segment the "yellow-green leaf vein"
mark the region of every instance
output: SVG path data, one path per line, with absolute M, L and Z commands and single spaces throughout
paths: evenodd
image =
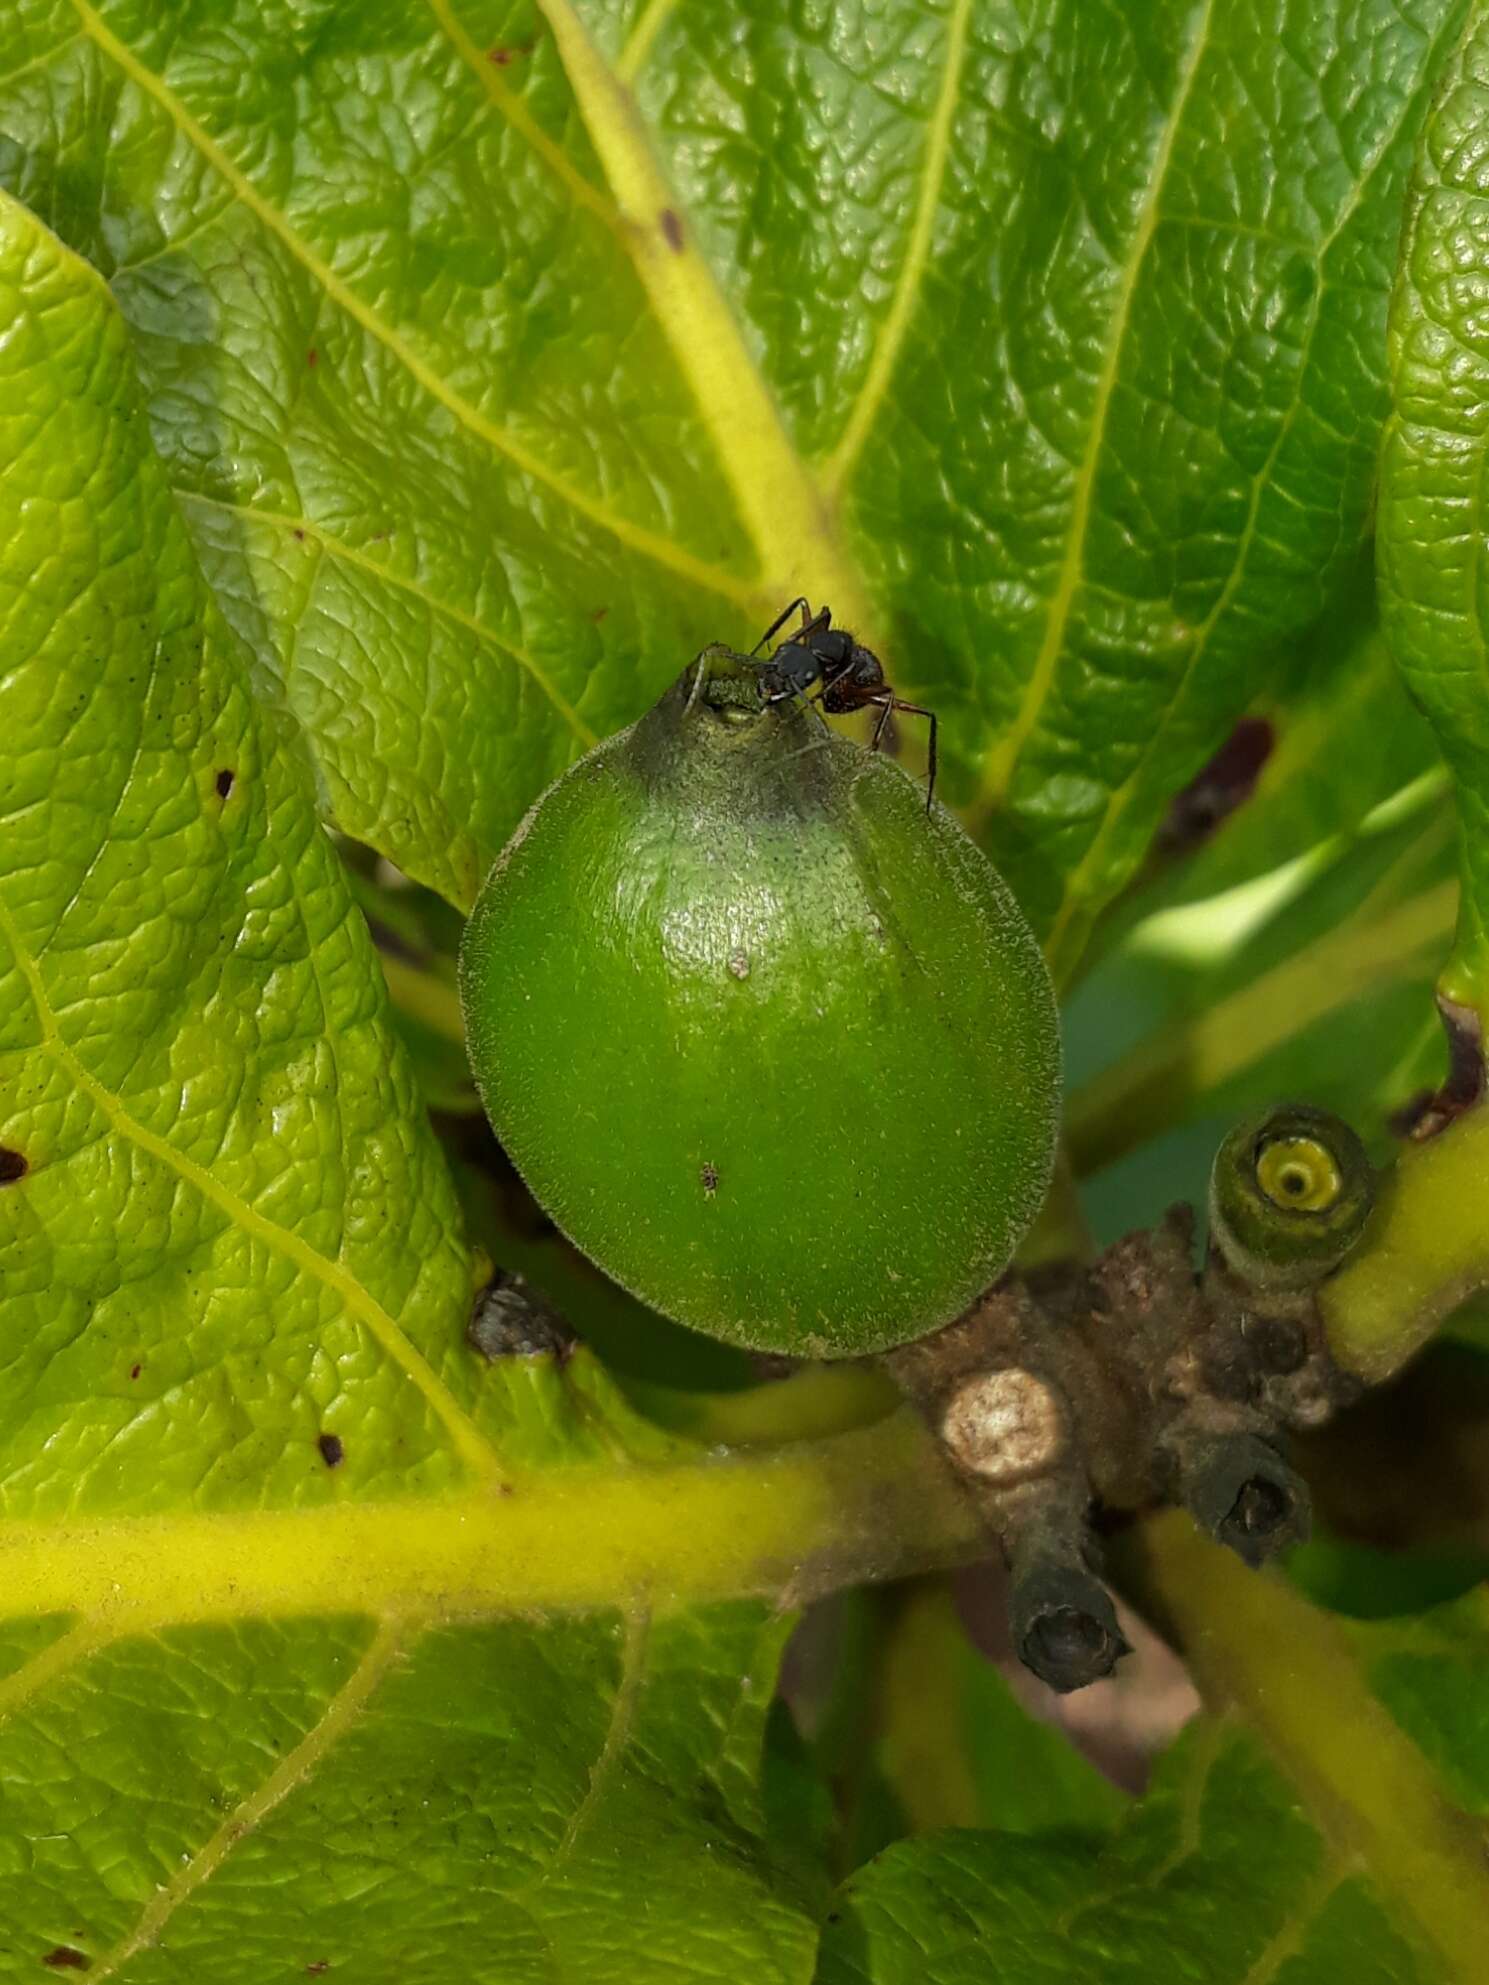
M 1050 693 L 1084 570 L 1085 550 L 1109 414 L 1118 381 L 1132 306 L 1156 230 L 1168 168 L 1208 41 L 1215 0 L 1204 0 L 1180 70 L 1172 109 L 1156 146 L 1146 189 L 1114 296 L 1102 364 L 1097 378 L 1085 448 L 1075 478 L 1062 560 L 1047 610 L 1044 633 L 1019 711 L 989 759 L 977 811 L 984 817 L 1003 803 L 1011 786 L 1017 760 L 1034 731 Z
M 929 124 L 914 217 L 899 278 L 865 378 L 839 441 L 822 468 L 822 482 L 829 495 L 839 491 L 848 478 L 887 394 L 904 340 L 919 297 L 929 259 L 964 65 L 971 0 L 955 0 L 947 21 L 945 63 L 940 91 Z
M 105 24 L 86 0 L 71 0 L 89 36 L 135 85 L 155 102 L 193 147 L 219 173 L 235 195 L 313 279 L 330 300 L 403 365 L 420 386 L 470 432 L 575 511 L 631 549 L 695 584 L 744 605 L 751 591 L 721 569 L 702 562 L 673 541 L 631 521 L 556 472 L 506 428 L 493 421 L 456 391 L 402 334 L 380 316 L 311 247 L 171 91 Z
M 245 1232 L 264 1243 L 340 1297 L 394 1363 L 418 1389 L 447 1430 L 458 1454 L 480 1479 L 491 1481 L 500 1473 L 495 1454 L 465 1412 L 386 1310 L 345 1266 L 318 1253 L 304 1238 L 263 1215 L 222 1184 L 212 1173 L 133 1118 L 121 1101 L 83 1065 L 62 1035 L 37 962 L 24 947 L 9 911 L 0 905 L 0 934 L 6 938 L 37 1012 L 45 1051 L 58 1062 L 116 1133 L 172 1170 Z

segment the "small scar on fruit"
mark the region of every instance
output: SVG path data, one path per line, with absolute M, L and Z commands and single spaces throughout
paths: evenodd
M 717 1190 L 719 1182 L 719 1174 L 715 1166 L 710 1163 L 705 1163 L 700 1169 L 700 1182 L 707 1197 L 713 1197 Z
M 659 222 L 663 235 L 669 246 L 674 252 L 681 253 L 684 243 L 684 236 L 682 223 L 676 212 L 668 207 L 660 212 Z
M 59 1945 L 43 1956 L 42 1963 L 51 1969 L 85 1971 L 91 1968 L 91 1959 L 79 1949 L 65 1945 Z
M 230 768 L 222 768 L 217 772 L 215 780 L 215 788 L 219 797 L 225 800 L 231 792 L 235 781 L 235 772 Z
M 345 1453 L 344 1443 L 340 1437 L 333 1433 L 321 1433 L 317 1439 L 317 1446 L 321 1456 L 327 1467 L 333 1469 L 340 1465 L 344 1459 Z
M 12 1184 L 23 1178 L 30 1169 L 29 1162 L 23 1153 L 12 1148 L 0 1146 L 0 1185 Z

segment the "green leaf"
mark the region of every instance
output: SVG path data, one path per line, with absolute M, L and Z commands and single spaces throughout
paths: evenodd
M 392 1028 L 378 967 L 292 733 L 250 694 L 251 665 L 206 588 L 147 432 L 123 327 L 101 282 L 24 211 L 0 195 L 0 709 L 10 766 L 0 881 L 0 1221 L 6 1273 L 0 1414 L 1 1976 L 88 1964 L 96 1977 L 267 1980 L 346 1963 L 368 1979 L 576 1977 L 805 1980 L 814 1948 L 811 1862 L 784 1867 L 761 1809 L 761 1744 L 786 1617 L 749 1602 L 690 1612 L 681 1600 L 780 1590 L 784 1567 L 812 1559 L 823 1581 L 895 1562 L 894 1480 L 923 1495 L 901 1434 L 798 1447 L 746 1467 L 715 1462 L 636 1419 L 591 1357 L 482 1360 L 464 1340 L 474 1282 L 450 1183 Z M 860 1560 L 840 1556 L 851 1508 Z
M 846 1885 L 825 1933 L 816 1985 L 1056 1985 L 1078 1975 L 1117 1985 L 1191 1977 L 1211 1985 L 1239 1985 L 1276 1975 L 1297 1985 L 1439 1985 L 1445 1974 L 1401 1935 L 1365 1882 L 1334 1856 L 1256 1743 L 1230 1722 L 1209 1722 L 1193 1727 L 1161 1764 L 1152 1789 L 1110 1844 L 953 1831 L 897 1845 Z
M 971 1644 L 946 1586 L 928 1583 L 907 1592 L 891 1617 L 878 1688 L 878 1762 L 915 1832 L 946 1826 L 978 1826 L 1013 1833 L 1083 1830 L 1094 1834 L 1110 1825 L 1127 1802 L 1071 1745 L 1063 1732 L 1030 1716 L 998 1669 Z
M 1390 1152 L 1392 1117 L 1443 1074 L 1443 1041 L 1430 994 L 1450 934 L 1456 901 L 1450 819 L 1441 781 L 1429 774 L 1280 870 L 1207 901 L 1176 904 L 1141 921 L 1076 991 L 1067 1009 L 1066 1037 L 1072 1085 L 1065 1116 L 1072 1160 L 1085 1176 L 1132 1156 L 1127 1173 L 1143 1205 L 1117 1180 L 1121 1210 L 1113 1232 L 1147 1217 L 1154 1198 L 1203 1198 L 1213 1150 L 1236 1117 L 1293 1095 L 1344 1113 L 1382 1158 Z M 1197 1140 L 1172 1135 L 1193 1124 L 1204 1128 Z
M 784 1621 L 744 1604 L 655 1620 L 602 1614 L 548 1625 L 313 1618 L 191 1627 L 109 1643 L 75 1628 L 0 1683 L 7 1718 L 0 1976 L 31 1979 L 61 1950 L 79 1953 L 95 1978 L 152 1981 L 182 1974 L 227 1985 L 336 1972 L 403 1985 L 460 1975 L 510 1985 L 592 1977 L 648 1985 L 658 1977 L 805 1985 L 815 1945 L 809 1867 L 787 1870 L 767 1838 L 756 1775 Z
M 251 695 L 247 662 L 207 591 L 145 431 L 123 329 L 100 282 L 8 200 L 0 214 L 0 304 L 6 473 L 0 480 L 0 632 L 9 665 L 0 694 L 10 767 L 0 915 L 7 1075 L 1 1139 L 30 1169 L 0 1200 L 7 1260 L 7 1386 L 0 1447 L 7 1517 L 155 1510 L 188 1496 L 203 1510 L 323 1503 L 397 1486 L 433 1489 L 496 1465 L 456 1351 L 471 1283 L 448 1176 L 391 1033 L 369 942 L 316 813 L 304 765 Z M 321 1458 L 323 1435 L 342 1444 L 334 1471 Z
M 1372 543 L 1351 574 L 1350 590 L 1324 620 L 1280 655 L 1275 675 L 1247 715 L 1265 728 L 1265 756 L 1250 792 L 1218 795 L 1220 801 L 1241 800 L 1206 837 L 1203 792 L 1193 814 L 1181 795 L 1166 822 L 1151 883 L 1124 898 L 1120 914 L 1128 926 L 1163 909 L 1210 899 L 1297 866 L 1310 875 L 1346 855 L 1378 810 L 1401 804 L 1421 780 L 1447 784 L 1431 731 L 1404 688 L 1380 626 Z M 1199 846 L 1185 847 L 1186 830 L 1200 834 Z
M 1485 1591 L 1411 1619 L 1331 1621 L 1273 1576 L 1256 1576 L 1198 1537 L 1186 1519 L 1170 1515 L 1149 1527 L 1148 1590 L 1177 1630 L 1216 1713 L 1198 1722 L 1160 1763 L 1151 1788 L 1099 1851 L 1090 1840 L 949 1830 L 896 1845 L 845 1883 L 824 1934 L 818 1985 L 1040 1985 L 1086 1974 L 1110 1985 L 1179 1977 L 1238 1985 L 1276 1976 L 1294 1985 L 1437 1985 L 1478 1979 L 1489 1915 L 1483 1879 L 1482 1815 L 1489 1810 L 1489 1748 L 1483 1729 Z
M 1489 241 L 1489 200 L 1477 145 L 1489 106 L 1489 19 L 1475 6 L 1425 131 L 1416 168 L 1391 325 L 1393 407 L 1382 458 L 1379 551 L 1382 596 L 1388 635 L 1411 689 L 1432 721 L 1457 782 L 1461 822 L 1463 889 L 1456 947 L 1441 984 L 1445 996 L 1489 1018 L 1489 681 L 1486 670 L 1483 532 L 1479 523 L 1489 438 L 1489 343 L 1482 320 L 1482 268 Z
M 1409 150 L 1462 0 L 1131 1 L 1094 13 L 1077 0 L 877 1 L 871 34 L 846 15 L 809 29 L 785 0 L 731 10 L 475 0 L 290 9 L 249 0 L 23 0 L 0 31 L 0 176 L 107 275 L 136 339 L 155 432 L 210 580 L 311 744 L 330 818 L 463 906 L 528 801 L 586 742 L 636 715 L 706 638 L 752 640 L 793 591 L 825 599 L 884 652 L 895 684 L 942 715 L 949 795 L 970 807 L 1065 965 L 1103 904 L 1134 870 L 1173 790 L 1201 765 L 1267 674 L 1269 649 L 1318 615 L 1362 536 L 1384 398 L 1380 341 Z

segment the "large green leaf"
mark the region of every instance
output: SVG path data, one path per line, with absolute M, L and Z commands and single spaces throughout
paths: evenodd
M 632 1417 L 589 1357 L 483 1360 L 464 1337 L 474 1282 L 451 1186 L 390 1023 L 378 970 L 292 734 L 250 694 L 251 665 L 206 587 L 148 436 L 123 327 L 101 282 L 24 211 L 0 195 L 0 715 L 9 763 L 0 882 L 0 1241 L 6 1277 L 0 1323 L 0 1977 L 90 1965 L 96 1977 L 270 1980 L 344 1962 L 366 1978 L 635 1978 L 803 1980 L 814 1948 L 810 1863 L 784 1867 L 760 1753 L 784 1619 L 752 1603 L 688 1611 L 683 1598 L 771 1590 L 827 1549 L 857 1497 L 865 1567 L 882 1555 L 891 1506 L 849 1439 L 827 1475 L 809 1446 L 741 1468 L 702 1456 Z
M 1163 1761 L 1150 1792 L 1108 1841 L 951 1830 L 897 1845 L 848 1881 L 827 1923 L 816 1985 L 1050 1985 L 1080 1975 L 1112 1985 L 1181 1978 L 1205 1985 L 1448 1985 L 1480 1979 L 1489 1900 L 1483 1869 L 1483 1816 L 1489 1809 L 1489 1754 L 1482 1721 L 1485 1601 L 1483 1592 L 1416 1618 L 1344 1623 L 1318 1614 L 1274 1576 L 1249 1575 L 1169 1518 L 1159 1587 L 1215 1703 L 1236 1703 L 1199 1723 Z
M 1090 919 L 1136 864 L 1172 790 L 1200 765 L 1265 672 L 1270 645 L 1316 616 L 1362 532 L 1383 401 L 1381 337 L 1406 167 L 1437 57 L 1462 14 L 1461 0 L 1200 0 L 879 2 L 809 22 L 783 0 L 735 9 L 488 0 L 265 6 L 258 0 L 14 0 L 0 32 L 0 176 L 106 274 L 136 337 L 155 434 L 219 598 L 309 737 L 332 818 L 462 904 L 529 799 L 569 756 L 638 712 L 705 637 L 750 639 L 792 591 L 827 598 L 943 716 L 950 794 L 973 808 L 1063 961 L 1075 957 Z
M 22 1663 L 0 1686 L 6 1711 L 0 1977 L 30 1980 L 77 1952 L 95 1977 L 146 1982 L 183 1976 L 238 1985 L 332 1971 L 396 1985 L 460 1975 L 494 1985 L 550 1985 L 554 1979 L 805 1981 L 815 1943 L 811 1867 L 787 1871 L 769 1844 L 758 1779 L 763 1732 L 783 1625 L 744 1603 L 655 1621 L 601 1615 L 565 1622 L 440 1625 L 421 1619 L 310 1618 L 191 1627 L 108 1643 L 78 1627 L 36 1652 L 23 1640 Z
M 1431 719 L 1458 784 L 1464 885 L 1455 954 L 1442 982 L 1445 994 L 1489 1019 L 1489 672 L 1486 667 L 1483 493 L 1489 470 L 1489 337 L 1483 314 L 1489 241 L 1489 199 L 1480 158 L 1481 135 L 1489 112 L 1489 17 L 1476 5 L 1423 138 L 1413 188 L 1391 328 L 1393 409 L 1382 460 L 1379 559 L 1388 632 L 1408 682 Z
M 0 1974 L 273 1979 L 340 1965 L 364 1977 L 804 1979 L 812 1972 L 822 1844 L 796 1754 L 763 1731 L 781 1626 L 736 1595 L 793 1593 L 966 1548 L 969 1531 L 906 1424 L 718 1457 L 639 1421 L 592 1358 L 481 1361 L 463 1336 L 476 1271 L 362 925 L 322 824 L 344 829 L 459 906 L 544 779 L 642 706 L 706 637 L 749 639 L 798 586 L 859 626 L 945 718 L 949 791 L 989 833 L 1064 963 L 1139 859 L 1164 805 L 1274 668 L 1270 650 L 1324 607 L 1359 542 L 1381 409 L 1380 329 L 1405 163 L 1461 0 L 1130 0 L 1098 10 L 1061 0 L 831 10 L 338 0 L 13 0 L 0 18 L 0 175 L 104 280 L 16 208 L 0 211 L 0 681 L 10 779 L 0 878 L 0 1219 L 6 1251 L 0 1419 Z
M 1076 1836 L 1057 1842 L 991 1833 L 949 1832 L 896 1846 L 848 1885 L 826 1932 L 816 1985 L 1062 1985 L 1076 1975 L 1119 1985 L 1182 1979 L 1229 1985 L 1280 1976 L 1290 1985 L 1443 1985 L 1432 1958 L 1404 1941 L 1365 1882 L 1334 1857 L 1256 1745 L 1231 1724 L 1192 1729 L 1163 1766 L 1151 1793 L 1110 1847 Z

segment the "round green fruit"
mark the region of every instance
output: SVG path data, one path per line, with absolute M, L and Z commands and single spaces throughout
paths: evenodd
M 830 731 L 800 704 L 763 706 L 755 668 L 726 649 L 709 649 L 644 719 L 586 756 L 539 799 L 488 876 L 464 937 L 461 984 L 472 1065 L 491 1123 L 537 1199 L 569 1237 L 617 1281 L 669 1317 L 737 1345 L 816 1358 L 874 1353 L 949 1323 L 1002 1272 L 1045 1195 L 1053 1159 L 1060 1089 L 1059 1023 L 1039 948 L 1004 882 L 953 819 L 889 761 Z

